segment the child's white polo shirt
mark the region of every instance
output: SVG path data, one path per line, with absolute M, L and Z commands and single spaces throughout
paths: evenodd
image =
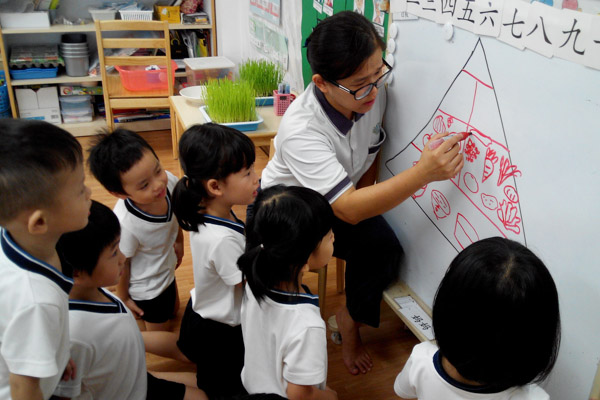
M 326 388 L 327 367 L 326 331 L 325 324 L 320 315 L 317 296 L 309 294 L 289 293 L 271 290 L 259 305 L 250 288 L 246 285 L 242 305 L 242 329 L 245 347 L 244 367 L 242 371 L 242 382 L 249 394 L 262 393 L 274 393 L 286 398 L 287 382 L 299 385 L 316 386 L 320 389 Z
M 71 342 L 71 355 L 77 367 L 75 379 L 60 382 L 54 395 L 75 399 L 114 399 L 145 400 L 147 392 L 147 374 L 144 342 L 134 317 L 121 301 L 104 289 L 98 289 L 111 300 L 106 302 L 93 302 L 74 300 L 69 301 L 70 330 Z
M 513 387 L 498 392 L 484 386 L 474 386 L 462 384 L 449 376 L 442 368 L 437 346 L 430 342 L 423 342 L 414 347 L 410 357 L 403 369 L 396 379 L 394 385 L 394 389 L 397 395 L 404 398 L 417 398 L 421 400 L 506 400 L 550 400 L 548 394 L 539 386 L 534 384 L 521 387 Z
M 121 229 L 120 250 L 126 257 L 131 259 L 129 291 L 130 297 L 135 300 L 149 300 L 157 297 L 173 282 L 175 275 L 175 268 L 177 260 L 173 245 L 177 236 L 179 225 L 172 211 L 171 202 L 171 194 L 178 180 L 176 176 L 166 171 L 168 178 L 168 192 L 166 197 L 168 204 L 167 214 L 158 216 L 146 213 L 138 208 L 128 199 L 124 200 L 119 199 L 114 207 L 114 211 L 120 221 Z
M 0 399 L 10 399 L 9 373 L 40 378 L 40 386 L 45 399 L 51 396 L 63 373 L 69 359 L 69 337 L 68 294 L 72 287 L 74 281 L 50 265 L 28 254 L 15 242 L 6 230 L 0 228 L 0 245 L 2 250 L 0 254 Z
M 234 326 L 240 325 L 240 311 L 243 288 L 234 286 L 242 282 L 242 273 L 237 264 L 238 257 L 244 252 L 245 245 L 244 224 L 232 214 L 236 222 L 209 215 L 204 216 L 205 225 L 198 225 L 198 232 L 190 232 L 190 242 L 193 264 L 194 287 L 191 291 L 192 304 L 194 311 L 204 318 Z
M 262 172 L 261 185 L 264 188 L 278 184 L 301 186 L 310 188 L 323 194 L 331 204 L 343 193 L 358 182 L 373 162 L 386 136 L 381 124 L 386 104 L 386 94 L 384 89 L 379 90 L 375 103 L 370 111 L 365 114 L 356 114 L 353 121 L 349 120 L 329 104 L 320 90 L 311 83 L 306 89 L 290 106 L 283 117 L 274 141 L 276 151 L 273 158 Z

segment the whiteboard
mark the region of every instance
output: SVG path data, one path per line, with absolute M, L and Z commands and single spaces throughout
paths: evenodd
M 600 355 L 600 169 L 600 129 L 596 126 L 600 119 L 600 72 L 559 58 L 550 59 L 528 50 L 519 50 L 492 37 L 481 37 L 457 28 L 451 41 L 444 40 L 443 26 L 427 20 L 395 21 L 398 29 L 392 81 L 388 88 L 388 104 L 384 124 L 389 137 L 381 157 L 380 178 L 385 179 L 413 165 L 420 155 L 424 138 L 440 130 L 456 131 L 469 130 L 474 134 L 461 145 L 466 161 L 462 173 L 450 181 L 429 184 L 385 216 L 394 229 L 406 253 L 400 276 L 427 304 L 432 305 L 436 289 L 451 260 L 471 241 L 491 236 L 504 236 L 524 243 L 545 262 L 553 276 L 559 291 L 563 336 L 558 361 L 550 377 L 543 385 L 553 399 L 586 399 L 589 393 Z

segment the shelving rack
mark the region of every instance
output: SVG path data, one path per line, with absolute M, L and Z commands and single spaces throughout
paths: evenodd
M 96 76 L 72 77 L 63 73 L 54 78 L 18 80 L 12 80 L 8 68 L 8 61 L 4 37 L 12 35 L 28 35 L 51 34 L 96 32 L 94 23 L 82 25 L 63 25 L 59 24 L 44 28 L 18 28 L 0 29 L 0 58 L 5 74 L 12 114 L 13 118 L 18 118 L 18 111 L 15 99 L 13 87 L 19 87 L 33 85 L 96 82 L 104 84 L 100 75 Z M 211 55 L 217 55 L 216 23 L 215 18 L 215 0 L 204 1 L 209 6 L 204 9 L 209 15 L 210 24 L 192 24 L 170 23 L 168 29 L 175 30 L 210 30 L 211 48 Z M 64 124 L 60 124 L 61 127 L 76 136 L 85 136 L 107 127 L 104 117 L 98 116 L 91 122 Z M 136 131 L 170 129 L 170 122 L 169 119 L 131 122 L 117 126 L 125 125 L 129 129 Z M 185 72 L 177 72 L 175 77 L 186 77 Z

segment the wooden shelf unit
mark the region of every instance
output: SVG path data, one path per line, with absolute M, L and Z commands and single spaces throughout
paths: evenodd
M 73 77 L 62 74 L 54 78 L 15 80 L 11 79 L 8 69 L 8 56 L 4 36 L 69 33 L 82 32 L 95 32 L 95 27 L 93 23 L 81 25 L 55 25 L 45 28 L 20 28 L 0 29 L 0 57 L 1 67 L 5 72 L 5 76 L 13 118 L 18 118 L 18 112 L 13 87 L 20 87 L 34 85 L 67 83 L 74 84 L 90 82 L 98 82 L 104 86 L 107 82 L 102 82 L 101 76 L 95 76 Z M 168 29 L 175 30 L 210 30 L 211 55 L 216 56 L 217 52 L 216 24 L 215 17 L 216 13 L 215 6 L 215 0 L 205 1 L 205 11 L 209 14 L 210 24 L 192 24 L 170 23 Z M 70 132 L 75 136 L 83 136 L 90 135 L 107 126 L 104 117 L 96 117 L 92 122 L 68 124 L 60 124 L 61 127 Z M 136 130 L 153 130 L 170 129 L 170 119 L 162 120 L 140 121 L 121 124 L 117 126 L 125 126 L 129 129 Z M 177 72 L 174 76 L 181 78 L 186 76 L 185 72 Z

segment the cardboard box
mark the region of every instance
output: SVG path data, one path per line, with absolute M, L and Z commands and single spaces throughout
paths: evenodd
M 180 6 L 163 6 L 155 5 L 154 8 L 158 20 L 162 21 L 166 20 L 170 23 L 181 23 Z
M 16 13 L 0 13 L 0 23 L 3 29 L 14 28 L 18 29 L 21 28 L 46 28 L 50 27 L 49 15 L 48 11 L 42 11 L 38 12 Z
M 29 88 L 15 89 L 15 94 L 20 118 L 42 120 L 57 124 L 61 123 L 61 117 L 60 110 L 57 87 L 52 85 L 51 87 L 45 87 L 35 90 Z

